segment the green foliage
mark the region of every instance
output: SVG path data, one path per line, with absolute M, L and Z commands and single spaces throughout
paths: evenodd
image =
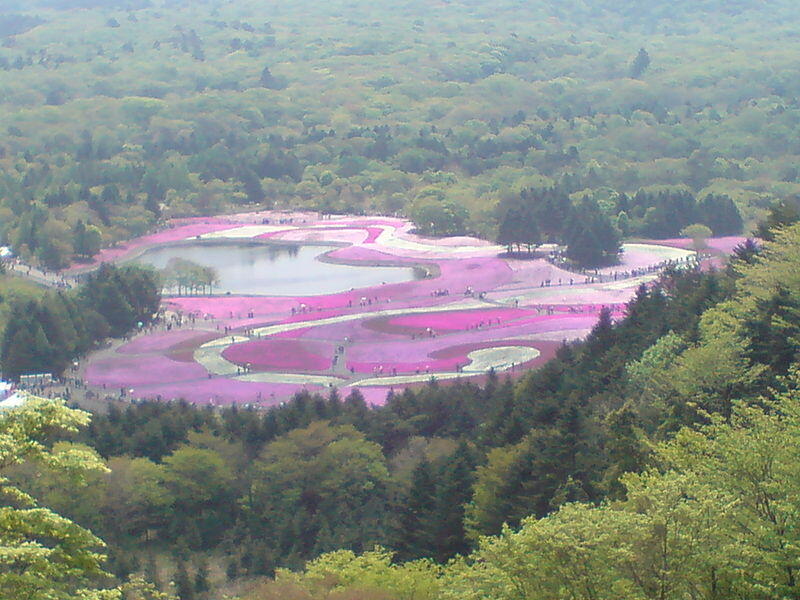
M 161 280 L 165 288 L 176 288 L 178 295 L 187 295 L 193 293 L 211 293 L 213 287 L 219 283 L 219 276 L 216 269 L 198 264 L 186 259 L 176 257 L 169 260 L 165 269 L 160 272 Z
M 707 226 L 700 224 L 694 224 L 685 226 L 680 232 L 681 236 L 691 238 L 693 242 L 694 249 L 698 251 L 704 249 L 706 246 L 706 240 L 712 236 L 712 230 Z
M 791 2 L 682 2 L 673 8 L 598 0 L 473 3 L 434 9 L 418 0 L 402 6 L 356 3 L 343 19 L 343 4 L 297 2 L 276 13 L 256 3 L 199 4 L 190 12 L 182 2 L 156 6 L 146 2 L 8 2 L 0 27 L 11 36 L 0 50 L 0 86 L 5 123 L 0 142 L 0 241 L 13 243 L 25 258 L 56 269 L 96 248 L 74 235 L 79 222 L 98 229 L 105 245 L 147 232 L 164 218 L 241 210 L 243 204 L 413 214 L 411 203 L 439 172 L 449 179 L 447 197 L 459 211 L 436 205 L 417 207 L 420 231 L 442 218 L 432 233 L 472 231 L 493 236 L 498 201 L 525 188 L 564 185 L 569 194 L 635 193 L 642 188 L 689 186 L 699 197 L 727 195 L 750 227 L 773 202 L 797 193 L 797 81 L 793 76 L 797 15 Z M 645 227 L 652 232 L 669 225 L 653 214 Z M 650 203 L 640 214 L 626 213 L 638 232 Z M 685 223 L 702 222 L 718 234 L 719 225 L 693 216 Z
M 298 574 L 280 571 L 275 581 L 262 585 L 259 597 L 272 598 L 280 588 L 303 590 L 311 600 L 338 590 L 367 598 L 382 589 L 386 598 L 463 598 L 499 600 L 525 598 L 597 598 L 676 599 L 689 597 L 712 598 L 785 598 L 797 595 L 796 573 L 798 538 L 797 482 L 800 478 L 796 457 L 800 449 L 800 384 L 796 373 L 784 383 L 791 389 L 759 407 L 737 402 L 730 416 L 716 415 L 702 428 L 683 428 L 674 439 L 656 447 L 657 468 L 621 477 L 625 492 L 621 500 L 595 505 L 571 502 L 545 518 L 526 518 L 517 532 L 507 527 L 497 536 L 482 538 L 478 549 L 468 557 L 450 563 L 443 571 L 424 561 L 391 565 L 391 555 L 380 550 L 358 556 L 343 550 L 319 557 Z
M 166 469 L 164 465 L 155 463 L 146 458 L 132 458 L 124 456 L 114 456 L 107 463 L 109 471 L 100 509 L 105 516 L 103 528 L 111 539 L 143 539 L 151 531 L 165 526 L 175 503 L 175 496 L 166 484 Z
M 90 421 L 87 413 L 66 408 L 61 401 L 30 398 L 22 407 L 0 413 L 0 495 L 4 499 L 0 511 L 0 561 L 5 566 L 0 571 L 0 591 L 5 598 L 29 598 L 33 600 L 101 598 L 100 588 L 106 575 L 102 570 L 103 542 L 86 529 L 40 505 L 36 498 L 6 478 L 9 468 L 29 462 L 34 462 L 62 475 L 69 480 L 79 483 L 94 472 L 107 470 L 95 452 L 85 447 L 65 446 L 50 448 L 45 441 L 56 432 L 73 432 Z M 104 598 L 119 597 L 110 592 Z
M 172 521 L 172 537 L 182 540 L 191 547 L 208 546 L 218 541 L 233 521 L 232 516 L 226 509 L 235 499 L 236 491 L 233 486 L 234 474 L 217 451 L 183 445 L 163 459 L 163 473 L 166 492 L 173 498 L 172 511 L 175 515 Z
M 638 53 L 631 66 L 631 77 L 637 79 L 641 77 L 649 67 L 651 62 L 650 56 L 644 48 L 640 48 Z
M 5 378 L 18 380 L 19 375 L 41 373 L 62 374 L 75 358 L 89 350 L 94 343 L 110 335 L 121 336 L 141 324 L 149 323 L 158 310 L 160 302 L 160 290 L 154 273 L 135 267 L 116 267 L 104 265 L 88 277 L 85 283 L 72 292 L 49 292 L 36 299 L 14 299 L 9 308 L 8 322 L 0 340 L 0 367 Z
M 298 429 L 267 445 L 253 464 L 253 473 L 246 497 L 246 511 L 251 535 L 262 540 L 281 556 L 305 559 L 328 549 L 346 547 L 362 550 L 370 547 L 382 537 L 386 515 L 388 472 L 379 446 L 367 440 L 351 426 L 333 426 L 319 421 L 304 429 Z
M 465 233 L 465 225 L 468 214 L 464 207 L 452 201 L 435 199 L 429 196 L 420 196 L 408 208 L 409 217 L 413 220 L 417 227 L 417 231 L 424 235 L 435 235 L 439 236 L 458 235 Z
M 518 533 L 506 529 L 499 537 L 482 539 L 481 548 L 467 561 L 454 564 L 443 581 L 443 598 L 630 598 L 737 597 L 760 598 L 791 597 L 797 593 L 796 570 L 797 522 L 796 483 L 800 396 L 794 391 L 779 396 L 767 409 L 738 404 L 730 420 L 718 415 L 702 430 L 683 429 L 674 440 L 657 449 L 661 469 L 624 477 L 625 500 L 596 507 L 584 504 L 569 504 L 548 518 L 526 520 Z

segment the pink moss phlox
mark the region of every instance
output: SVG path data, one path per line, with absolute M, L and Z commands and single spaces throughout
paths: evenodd
M 464 366 L 469 360 L 465 357 L 459 357 L 455 358 L 435 359 L 430 358 L 411 362 L 385 361 L 370 361 L 366 362 L 352 361 L 347 361 L 346 365 L 348 369 L 353 369 L 356 373 L 365 374 L 376 374 L 376 372 L 384 376 L 390 376 L 394 374 L 420 374 L 428 372 L 432 373 L 448 371 L 455 371 L 458 364 Z
M 325 371 L 331 367 L 334 350 L 333 344 L 317 342 L 269 338 L 264 340 L 258 340 L 232 345 L 223 351 L 222 356 L 226 359 L 240 366 L 250 365 L 257 370 L 300 372 Z
M 116 351 L 121 354 L 139 354 L 166 351 L 179 344 L 189 343 L 193 340 L 205 340 L 209 339 L 210 333 L 205 331 L 200 331 L 192 329 L 184 329 L 165 332 L 158 332 L 145 334 L 119 347 Z
M 224 378 L 215 378 L 183 383 L 167 383 L 149 386 L 134 390 L 134 397 L 145 399 L 159 399 L 164 400 L 183 399 L 199 405 L 208 405 L 251 404 L 265 407 L 278 405 L 297 392 L 306 389 L 312 392 L 322 392 L 324 388 L 313 385 L 283 384 L 247 382 Z
M 390 320 L 388 324 L 400 327 L 425 328 L 431 328 L 438 331 L 465 330 L 502 323 L 533 314 L 532 311 L 517 309 L 494 309 L 492 310 L 477 310 L 429 313 L 396 317 Z
M 743 236 L 725 236 L 721 237 L 710 238 L 705 241 L 708 248 L 727 255 L 732 253 L 735 248 L 745 242 L 747 238 Z M 690 250 L 694 250 L 694 241 L 688 238 L 669 238 L 671 239 L 653 240 L 652 243 L 660 245 Z
M 178 382 L 198 379 L 207 375 L 207 371 L 197 363 L 188 363 L 171 360 L 162 355 L 126 356 L 98 359 L 88 365 L 84 378 L 92 385 L 104 385 L 114 387 L 134 388 L 158 382 Z

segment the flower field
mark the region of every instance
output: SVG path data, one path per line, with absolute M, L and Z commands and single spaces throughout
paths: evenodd
M 380 217 L 345 217 L 322 219 L 313 214 L 264 212 L 217 218 L 183 220 L 168 229 L 105 252 L 99 260 L 122 260 L 153 246 L 188 239 L 273 240 L 277 242 L 322 242 L 340 246 L 326 255 L 328 261 L 367 265 L 417 265 L 430 273 L 427 278 L 326 295 L 299 297 L 239 296 L 176 297 L 165 300 L 165 322 L 113 350 L 90 357 L 85 373 L 88 384 L 126 391 L 135 398 L 183 398 L 196 403 L 242 403 L 268 405 L 283 401 L 298 390 L 322 391 L 335 386 L 344 394 L 359 388 L 370 403 L 383 403 L 388 392 L 422 384 L 434 377 L 443 381 L 464 377 L 483 378 L 489 369 L 516 375 L 549 359 L 561 342 L 583 337 L 591 330 L 604 306 L 610 308 L 616 319 L 624 315 L 625 305 L 640 284 L 652 281 L 666 264 L 688 264 L 694 255 L 687 240 L 629 245 L 618 266 L 592 273 L 571 273 L 541 258 L 522 260 L 498 257 L 501 248 L 474 238 L 427 239 L 414 235 L 407 220 Z M 734 239 L 708 242 L 721 251 L 735 246 Z

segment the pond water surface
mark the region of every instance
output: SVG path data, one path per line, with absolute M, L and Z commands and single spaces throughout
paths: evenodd
M 313 246 L 303 245 L 216 243 L 197 242 L 185 244 L 158 247 L 148 250 L 137 258 L 136 262 L 163 269 L 172 258 L 182 258 L 216 270 L 219 277 L 219 285 L 212 291 L 216 295 L 229 293 L 240 295 L 301 296 L 330 294 L 360 288 L 408 281 L 420 278 L 422 274 L 412 267 L 382 267 L 341 265 L 318 260 L 319 256 L 335 248 L 331 246 Z

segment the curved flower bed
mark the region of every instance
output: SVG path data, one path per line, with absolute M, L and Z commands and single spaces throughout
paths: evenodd
M 226 360 L 243 367 L 248 365 L 252 368 L 258 370 L 271 370 L 297 372 L 310 371 L 324 371 L 330 369 L 334 350 L 333 345 L 324 343 L 281 339 L 266 339 L 253 341 L 232 345 L 221 353 Z
M 91 362 L 86 371 L 85 375 L 88 381 L 94 385 L 99 385 L 124 388 L 136 388 L 156 382 L 162 381 L 177 382 L 196 380 L 207 376 L 207 370 L 195 363 L 184 363 L 172 360 L 161 355 L 147 355 L 145 356 L 127 356 L 122 359 L 117 358 L 99 359 Z

